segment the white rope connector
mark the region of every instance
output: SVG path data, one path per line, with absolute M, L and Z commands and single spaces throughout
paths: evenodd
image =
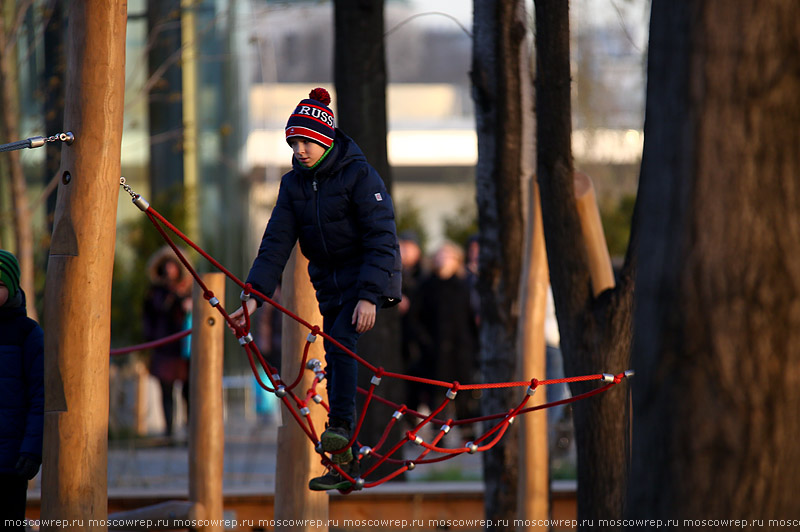
M 281 384 L 275 391 L 275 395 L 279 398 L 281 398 L 285 397 L 287 393 L 285 387 Z
M 372 452 L 372 448 L 368 446 L 362 446 L 359 450 L 359 454 L 360 454 L 364 457 L 368 456 Z
M 526 392 L 528 396 L 533 396 L 535 393 L 536 392 L 536 388 L 529 386 Z
M 448 434 L 451 429 L 450 425 L 444 424 L 440 429 L 444 434 Z
M 631 369 L 624 371 L 624 377 L 629 378 L 633 377 L 635 375 L 635 371 Z
M 603 373 L 602 376 L 602 380 L 605 382 L 614 382 L 615 378 L 615 376 L 611 374 L 607 373 Z
M 312 343 L 313 343 L 316 341 L 317 337 L 318 336 L 312 333 L 309 333 L 307 337 L 307 342 Z
M 423 439 L 418 435 L 415 435 L 415 436 L 414 440 L 412 440 L 416 445 L 420 445 L 423 443 Z
M 248 335 L 243 336 L 238 339 L 240 344 L 243 346 L 249 343 L 254 341 L 254 339 L 251 333 L 246 334 Z
M 415 469 L 416 465 L 413 461 L 410 461 L 406 463 L 407 470 L 409 470 L 410 471 Z
M 311 358 L 313 359 L 308 360 L 306 364 L 306 368 L 315 372 L 316 368 L 321 367 L 321 362 L 317 359 L 315 358 Z
M 474 454 L 478 449 L 478 445 L 471 441 L 467 442 L 465 446 L 468 450 L 469 454 Z
M 379 386 L 381 382 L 381 378 L 376 375 L 374 375 L 371 379 L 371 384 L 375 386 Z
M 315 403 L 319 404 L 321 403 L 323 399 L 319 394 L 315 394 L 312 398 L 312 399 Z
M 448 390 L 446 393 L 446 397 L 451 400 L 455 399 L 456 395 L 457 397 L 457 393 L 456 391 L 452 389 L 448 389 Z
M 300 409 L 300 413 L 302 416 L 306 416 L 310 415 L 310 410 L 308 407 L 304 407 Z
M 395 411 L 392 416 L 395 420 L 399 420 L 403 417 L 403 413 L 399 411 Z
M 218 306 L 220 304 L 220 300 L 216 297 L 211 297 L 208 301 L 211 306 L 214 307 Z
M 513 416 L 509 418 L 508 418 L 507 422 L 510 426 L 511 425 L 514 423 L 515 419 L 515 417 Z
M 359 477 L 355 479 L 355 488 L 353 489 L 359 490 L 363 489 L 364 485 L 365 485 L 365 481 L 363 478 Z

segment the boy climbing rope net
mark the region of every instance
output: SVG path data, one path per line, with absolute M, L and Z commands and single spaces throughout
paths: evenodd
M 355 352 L 359 336 L 374 327 L 377 309 L 397 304 L 401 297 L 401 266 L 392 201 L 381 178 L 352 139 L 336 128 L 328 91 L 318 87 L 299 103 L 289 118 L 285 130 L 286 141 L 293 150 L 292 170 L 282 177 L 278 197 L 247 280 L 258 291 L 271 298 L 293 248 L 298 241 L 302 252 L 309 261 L 308 269 L 323 318 L 323 331 L 342 346 L 325 339 L 326 383 L 330 408 L 326 428 L 320 437 L 321 449 L 332 454 L 332 461 L 353 479 L 360 475 L 357 454 L 350 447 L 355 415 L 358 362 L 344 351 L 341 346 Z M 347 489 L 353 484 L 334 468 L 327 473 L 308 482 L 311 490 Z M 230 316 L 239 327 L 245 326 L 245 310 L 241 308 Z M 246 302 L 249 314 L 264 302 L 254 297 Z

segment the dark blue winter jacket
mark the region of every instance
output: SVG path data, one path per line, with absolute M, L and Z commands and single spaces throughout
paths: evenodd
M 271 297 L 293 248 L 298 239 L 303 253 L 309 260 L 308 270 L 322 314 L 352 299 L 365 299 L 380 307 L 396 304 L 401 298 L 401 264 L 397 240 L 392 201 L 380 176 L 368 163 L 360 149 L 353 140 L 338 130 L 332 149 L 314 169 L 306 169 L 293 158 L 293 169 L 282 177 L 277 200 L 247 280 L 257 290 Z
M 25 453 L 41 461 L 42 449 L 44 392 L 43 373 L 43 331 L 36 322 L 27 317 L 24 294 L 20 290 L 15 298 L 10 300 L 0 308 L 0 473 L 13 473 L 20 454 Z

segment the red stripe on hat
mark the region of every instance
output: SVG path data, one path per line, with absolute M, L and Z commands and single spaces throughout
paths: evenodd
M 322 134 L 312 129 L 299 126 L 288 126 L 285 131 L 287 139 L 291 137 L 300 136 L 309 138 L 313 140 L 329 146 L 332 144 L 333 140 L 332 138 Z

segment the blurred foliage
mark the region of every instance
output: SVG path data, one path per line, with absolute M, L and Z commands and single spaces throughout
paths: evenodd
M 403 200 L 395 202 L 395 214 L 397 231 L 398 235 L 404 232 L 410 231 L 416 233 L 423 254 L 425 254 L 429 238 L 422 215 L 421 209 L 409 198 L 404 198 Z
M 630 236 L 632 216 L 636 198 L 635 195 L 628 194 L 620 197 L 619 200 L 613 203 L 607 203 L 600 206 L 601 219 L 611 257 L 623 257 L 626 252 Z
M 469 202 L 461 205 L 455 214 L 443 217 L 444 229 L 444 233 L 446 238 L 459 245 L 465 247 L 469 238 L 478 233 L 477 205 L 473 202 Z
M 147 269 L 147 264 L 151 256 L 166 244 L 146 214 L 142 213 L 128 222 L 119 224 L 117 232 L 112 288 L 111 329 L 112 347 L 121 347 L 144 342 L 142 327 L 142 312 L 143 304 L 150 280 Z M 151 202 L 154 209 L 179 228 L 184 225 L 186 212 L 182 201 L 171 200 L 177 195 L 165 195 Z M 181 241 L 176 238 L 176 242 L 182 249 Z

